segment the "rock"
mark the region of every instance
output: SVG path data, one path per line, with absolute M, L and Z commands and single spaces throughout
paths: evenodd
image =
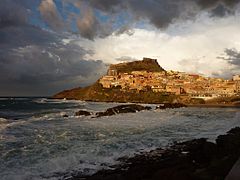
M 179 103 L 164 103 L 164 104 L 157 106 L 156 109 L 172 109 L 176 108 L 187 107 L 185 104 Z
M 216 140 L 216 144 L 217 142 L 218 147 L 220 147 L 222 152 L 225 153 L 240 153 L 240 127 L 235 127 L 237 128 L 234 128 L 229 131 L 228 131 L 226 135 L 220 135 Z
M 90 112 L 82 110 L 81 110 L 77 112 L 76 111 L 75 116 L 90 116 L 92 114 Z
M 215 158 L 218 152 L 218 150 L 216 144 L 207 141 L 207 139 L 203 138 L 199 139 L 196 139 L 175 145 L 177 146 L 175 147 L 183 152 L 187 152 L 189 153 L 188 156 L 192 159 L 194 159 L 195 163 L 204 163 L 208 162 L 212 159 Z M 179 145 L 180 145 L 180 147 L 176 147 Z
M 127 105 L 121 105 L 111 108 L 108 109 L 104 112 L 100 112 L 96 113 L 96 117 L 107 116 L 111 116 L 116 114 L 125 113 L 133 113 L 144 110 L 150 110 L 151 108 L 151 107 L 138 105 L 136 104 L 129 104 Z
M 64 118 L 69 116 L 64 112 L 62 112 L 60 113 L 61 117 L 65 117 Z
M 111 170 L 102 170 L 90 176 L 84 177 L 84 179 L 91 180 L 136 180 L 140 179 L 157 180 L 159 179 L 164 180 L 200 180 L 225 179 L 225 178 L 235 163 L 239 158 L 240 154 L 240 128 L 234 128 L 225 135 L 218 136 L 216 143 L 210 142 L 204 138 L 187 141 L 181 143 L 177 143 L 166 149 L 160 149 L 162 148 L 139 154 L 129 158 L 125 157 L 120 160 L 121 164 L 115 167 Z M 83 178 L 80 176 L 75 178 L 78 179 Z

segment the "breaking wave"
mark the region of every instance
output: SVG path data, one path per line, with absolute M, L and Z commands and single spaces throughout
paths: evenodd
M 118 158 L 125 156 L 132 156 L 136 153 L 153 149 L 157 147 L 165 147 L 176 141 L 182 141 L 200 137 L 206 137 L 213 141 L 220 134 L 224 133 L 233 127 L 240 126 L 240 113 L 239 109 L 230 108 L 226 109 L 213 108 L 209 109 L 201 108 L 187 108 L 163 110 L 155 110 L 126 114 L 121 114 L 114 116 L 97 118 L 85 117 L 83 116 L 79 117 L 73 116 L 76 111 L 82 109 L 95 112 L 104 110 L 117 105 L 116 103 L 101 103 L 74 101 L 53 100 L 38 98 L 36 99 L 30 99 L 29 102 L 21 102 L 32 106 L 41 105 L 31 109 L 30 116 L 18 119 L 5 118 L 0 118 L 0 151 L 0 173 L 1 179 L 62 179 L 66 179 L 75 174 L 91 174 L 102 168 L 113 168 L 113 165 L 119 163 Z M 18 108 L 14 109 L 15 113 L 25 112 L 20 103 Z M 5 109 L 4 112 L 11 112 Z M 62 117 L 66 114 L 69 117 Z

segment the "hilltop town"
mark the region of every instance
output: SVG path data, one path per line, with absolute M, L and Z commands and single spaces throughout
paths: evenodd
M 62 99 L 64 98 L 69 99 L 75 99 L 87 101 L 121 102 L 150 103 L 156 103 L 171 102 L 169 103 L 179 102 L 187 104 L 230 104 L 239 103 L 240 89 L 240 76 L 236 75 L 231 79 L 227 80 L 219 78 L 204 77 L 200 75 L 174 71 L 166 71 L 159 65 L 156 59 L 143 58 L 143 60 L 110 65 L 106 75 L 100 78 L 97 82 L 90 86 L 82 88 L 77 88 L 61 92 L 53 96 L 53 98 Z M 212 100 L 215 102 L 208 102 Z
M 121 66 L 125 67 L 129 66 L 129 63 L 120 63 L 122 64 L 114 65 L 110 66 L 107 75 L 103 76 L 99 81 L 103 88 L 109 88 L 118 87 L 122 91 L 136 90 L 139 91 L 149 91 L 178 95 L 187 95 L 191 97 L 207 99 L 218 97 L 229 97 L 240 94 L 240 75 L 235 75 L 231 80 L 227 80 L 219 78 L 204 77 L 200 75 L 174 71 L 166 71 L 161 68 L 154 71 L 143 70 L 145 69 L 123 72 Z M 142 62 L 147 62 L 150 64 L 154 64 L 158 61 L 155 59 L 143 58 Z

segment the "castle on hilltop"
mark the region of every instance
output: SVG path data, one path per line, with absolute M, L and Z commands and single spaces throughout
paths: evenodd
M 200 98 L 204 98 L 204 99 L 216 97 L 226 97 L 236 95 L 240 95 L 240 75 L 235 75 L 232 80 L 226 80 L 219 78 L 213 78 L 205 77 L 195 74 L 189 74 L 184 72 L 170 71 L 166 71 L 158 64 L 156 59 L 145 58 L 141 61 L 137 61 L 125 63 L 122 63 L 114 65 L 110 65 L 107 74 L 100 79 L 99 82 L 104 88 L 118 88 L 122 91 L 134 90 L 139 91 L 148 91 L 150 90 L 156 93 L 160 93 L 180 95 L 186 95 L 191 97 Z
M 166 71 L 158 64 L 157 59 L 145 58 L 144 57 L 142 61 L 136 61 L 124 63 L 114 64 L 110 65 L 110 66 L 107 73 L 108 76 L 115 76 L 119 74 L 126 73 L 130 73 L 134 71 L 144 71 L 153 72 L 157 72 Z

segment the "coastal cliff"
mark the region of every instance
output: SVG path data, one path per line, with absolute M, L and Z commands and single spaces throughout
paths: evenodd
M 156 59 L 144 58 L 142 59 L 144 60 L 110 65 L 106 75 L 101 77 L 97 82 L 90 86 L 82 88 L 77 88 L 61 92 L 53 96 L 53 98 L 62 99 L 72 99 L 89 101 L 120 102 L 145 103 L 174 103 L 178 102 L 186 104 L 203 104 L 220 105 L 218 104 L 227 105 L 231 105 L 235 106 L 240 104 L 240 80 L 237 79 L 227 80 L 219 78 L 212 78 L 199 75 L 175 71 L 166 71 L 159 65 Z
M 118 86 L 112 86 L 108 88 L 104 87 L 101 81 L 104 77 L 103 77 L 97 81 L 97 82 L 90 86 L 82 88 L 80 87 L 69 90 L 65 90 L 59 93 L 55 94 L 52 98 L 59 99 L 64 99 L 64 98 L 68 99 L 83 100 L 87 101 L 108 102 L 125 102 L 146 103 L 152 103 L 173 102 L 176 98 L 175 94 L 170 95 L 166 93 L 155 93 L 152 91 L 147 89 L 143 90 L 133 89 L 123 90 Z M 121 74 L 130 74 L 133 72 L 152 72 L 165 73 L 165 71 L 158 63 L 156 59 L 145 58 L 141 61 L 137 61 L 117 64 L 110 65 L 106 77 L 112 77 Z
M 130 73 L 134 71 L 141 71 L 156 72 L 160 72 L 165 71 L 158 63 L 156 59 L 145 58 L 144 57 L 142 61 L 136 61 L 124 63 L 114 64 L 110 65 L 109 69 L 108 70 L 108 75 L 111 75 L 115 73 L 119 74 L 122 73 Z
M 151 91 L 135 91 L 137 90 L 122 91 L 118 88 L 103 88 L 101 84 L 97 81 L 96 83 L 90 86 L 83 88 L 77 88 L 69 90 L 66 90 L 57 94 L 53 96 L 53 98 L 58 99 L 63 99 L 65 98 L 71 100 L 95 101 L 98 102 L 124 102 L 143 103 L 159 103 L 168 102 L 173 103 L 177 96 L 173 95 L 169 95 L 161 93 L 154 93 Z

